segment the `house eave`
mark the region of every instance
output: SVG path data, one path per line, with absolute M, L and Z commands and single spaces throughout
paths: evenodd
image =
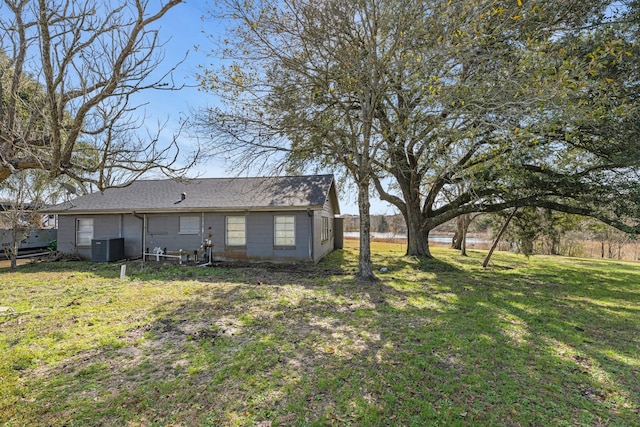
M 192 213 L 221 213 L 244 212 L 286 212 L 312 210 L 313 211 L 322 210 L 323 206 L 311 205 L 306 206 L 266 206 L 250 207 L 246 206 L 238 207 L 226 207 L 222 208 L 202 207 L 172 208 L 136 209 L 82 209 L 56 210 L 48 211 L 45 213 L 61 215 L 107 215 L 129 214 L 133 213 L 138 214 L 169 214 Z

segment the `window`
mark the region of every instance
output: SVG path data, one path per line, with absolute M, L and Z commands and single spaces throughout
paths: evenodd
M 274 216 L 274 246 L 295 246 L 295 216 Z
M 246 246 L 246 218 L 243 216 L 227 216 L 226 219 L 226 246 Z
M 321 239 L 323 241 L 329 240 L 330 236 L 330 218 L 326 217 L 322 217 Z
M 80 219 L 80 218 L 76 220 L 76 246 L 90 246 L 93 238 L 94 227 L 92 218 L 86 218 Z
M 196 235 L 200 233 L 200 217 L 196 216 L 180 216 L 179 221 L 179 234 Z
M 153 215 L 148 217 L 147 224 L 147 230 L 149 234 L 158 235 L 164 235 L 168 234 L 168 230 L 169 216 L 162 215 L 162 216 Z

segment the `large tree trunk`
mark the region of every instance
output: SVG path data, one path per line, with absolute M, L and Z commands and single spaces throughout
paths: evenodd
M 428 240 L 429 228 L 424 226 L 421 216 L 421 211 L 418 203 L 418 206 L 407 205 L 407 213 L 405 217 L 405 220 L 407 228 L 407 240 L 408 238 L 406 256 L 417 256 L 431 258 Z
M 451 249 L 462 250 L 462 244 L 464 232 L 464 220 L 463 215 L 456 217 L 456 231 L 454 235 L 452 240 Z
M 357 281 L 366 282 L 374 282 L 379 280 L 374 274 L 371 260 L 370 233 L 371 229 L 370 216 L 369 185 L 368 182 L 358 182 L 358 200 L 360 220 L 360 246 L 358 272 L 355 277 Z
M 431 228 L 423 228 L 420 234 L 420 240 L 418 243 L 418 245 L 420 256 L 427 258 L 433 258 L 430 252 L 429 243 L 428 239 Z
M 461 215 L 462 221 L 462 227 L 460 241 L 461 241 L 460 248 L 460 254 L 463 256 L 467 256 L 466 249 L 466 241 L 468 230 L 472 220 L 471 214 L 466 214 Z
M 390 153 L 396 179 L 402 194 L 401 198 L 389 195 L 381 187 L 378 180 L 375 182 L 382 199 L 396 206 L 403 216 L 407 230 L 407 245 L 406 256 L 414 256 L 427 257 L 431 258 L 428 241 L 428 229 L 423 222 L 421 204 L 420 181 L 413 173 L 406 174 L 406 168 L 404 164 L 407 160 L 407 153 L 402 151 L 393 151 Z
M 462 256 L 466 256 L 466 238 L 469 226 L 472 220 L 471 215 L 467 213 L 461 215 L 456 218 L 456 231 L 453 238 L 452 243 L 452 249 L 460 250 Z
M 420 221 L 416 219 L 414 214 L 409 207 L 405 216 L 405 220 L 407 231 L 407 246 L 406 255 L 418 255 L 418 245 L 419 237 Z
M 471 221 L 467 219 L 471 216 L 469 214 L 465 214 L 464 216 L 463 214 L 463 224 L 462 231 L 460 239 L 460 255 L 463 256 L 467 256 L 466 249 L 466 241 L 467 233 L 470 222 Z
M 424 228 L 420 221 L 407 221 L 407 237 L 408 239 L 406 255 L 409 256 L 415 256 L 431 258 L 432 256 L 430 252 L 428 238 L 429 232 L 429 228 Z

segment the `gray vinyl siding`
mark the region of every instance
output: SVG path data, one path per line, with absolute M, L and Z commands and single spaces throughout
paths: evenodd
M 273 257 L 273 215 L 262 213 L 247 214 L 246 221 L 246 236 L 247 246 L 246 251 L 247 257 L 252 258 L 260 259 Z
M 140 258 L 142 255 L 143 219 L 130 214 L 121 216 L 123 221 L 122 235 L 118 237 L 124 237 L 124 249 L 126 258 L 131 259 Z
M 336 208 L 333 203 L 333 197 L 328 197 L 323 207 L 322 211 L 315 212 L 314 219 L 314 262 L 318 262 L 323 257 L 334 249 L 335 236 L 334 223 Z M 324 241 L 322 239 L 322 217 L 328 218 L 329 222 L 329 239 Z
M 228 259 L 287 260 L 311 260 L 309 243 L 310 229 L 310 219 L 307 213 L 303 212 L 252 212 L 204 213 L 204 234 L 192 235 L 179 235 L 179 215 L 171 215 L 167 214 L 159 215 L 147 215 L 147 221 L 156 221 L 153 228 L 163 231 L 154 234 L 146 232 L 146 246 L 151 252 L 157 247 L 166 248 L 169 253 L 177 253 L 180 249 L 189 254 L 198 249 L 202 255 L 202 244 L 206 238 L 210 238 L 214 245 L 212 250 L 214 257 Z M 274 246 L 274 219 L 275 215 L 290 215 L 295 217 L 295 247 L 279 248 Z M 245 216 L 245 227 L 246 245 L 242 247 L 229 246 L 225 244 L 226 216 Z M 192 214 L 183 214 L 188 216 Z
M 125 215 L 115 214 L 113 215 L 60 215 L 58 219 L 58 249 L 64 253 L 77 253 L 82 259 L 91 259 L 91 246 L 76 246 L 76 221 L 80 218 L 89 218 L 93 219 L 93 239 L 103 239 L 123 237 L 125 245 L 125 256 L 128 258 L 136 258 L 141 256 L 142 221 L 132 215 Z
M 286 261 L 317 261 L 332 249 L 332 241 L 320 243 L 320 234 L 321 216 L 319 211 L 311 212 L 311 216 L 305 211 L 204 213 L 204 224 L 202 213 L 167 214 L 145 214 L 147 227 L 143 230 L 143 220 L 133 215 L 59 215 L 58 248 L 65 253 L 72 253 L 76 251 L 75 242 L 76 218 L 94 218 L 94 239 L 123 237 L 125 242 L 125 257 L 130 258 L 138 258 L 142 255 L 144 234 L 144 245 L 151 253 L 157 246 L 171 254 L 176 254 L 181 250 L 186 254 L 192 254 L 196 250 L 202 256 L 204 239 L 210 238 L 213 243 L 213 254 L 215 258 L 229 259 L 281 260 Z M 274 245 L 274 219 L 276 215 L 295 216 L 295 246 L 279 247 Z M 225 247 L 225 220 L 226 216 L 244 216 L 246 227 L 246 245 L 242 247 Z M 197 216 L 201 222 L 198 234 L 179 234 L 181 216 Z M 91 259 L 91 247 L 78 247 L 77 252 L 83 259 Z M 333 216 L 331 212 L 323 214 L 331 217 L 331 223 L 333 227 Z
M 75 224 L 76 216 L 60 215 L 58 217 L 58 224 L 57 247 L 61 252 L 69 254 L 75 252 L 75 239 L 76 241 L 75 232 L 76 227 Z
M 310 260 L 309 247 L 309 216 L 304 212 L 265 212 L 211 213 L 205 214 L 205 235 L 211 234 L 214 246 L 213 251 L 214 256 L 219 258 L 279 260 Z M 289 215 L 295 217 L 295 247 L 279 248 L 274 246 L 274 219 L 275 215 Z M 226 216 L 244 216 L 246 229 L 246 247 L 226 247 L 225 242 L 225 220 Z
M 204 230 L 205 232 L 204 239 L 211 239 L 214 245 L 213 250 L 214 254 L 219 253 L 224 251 L 225 243 L 225 215 L 217 213 L 205 213 L 204 218 Z M 245 214 L 239 214 L 240 217 Z
M 195 216 L 201 219 L 202 213 L 185 213 L 183 214 L 153 214 L 147 215 L 146 246 L 152 253 L 155 247 L 159 247 L 167 250 L 168 253 L 177 253 L 181 250 L 185 253 L 192 253 L 197 250 L 201 249 L 203 239 L 201 230 L 196 234 L 180 234 L 180 216 Z M 152 230 L 162 230 L 159 232 L 149 233 L 150 228 Z M 149 222 L 153 222 L 154 228 L 149 227 Z M 199 229 L 202 230 L 202 223 Z
M 75 198 L 72 205 L 65 203 L 52 207 L 49 212 L 59 215 L 58 246 L 65 253 L 76 253 L 85 258 L 91 259 L 91 245 L 75 247 L 77 218 L 93 218 L 93 239 L 124 238 L 126 258 L 138 258 L 146 249 L 150 252 L 159 247 L 173 255 L 181 251 L 187 254 L 204 253 L 204 241 L 209 238 L 213 241 L 213 253 L 219 257 L 273 260 L 309 260 L 317 262 L 334 247 L 334 218 L 340 212 L 334 179 L 331 175 L 234 179 L 201 179 L 185 181 L 167 180 L 140 180 L 124 188 L 116 188 Z M 225 218 L 230 215 L 246 217 L 246 244 L 235 247 L 225 247 Z M 291 221 L 282 221 L 281 246 L 276 246 L 274 240 L 275 215 L 290 215 L 295 217 L 295 242 L 291 242 Z M 185 232 L 180 233 L 180 216 L 199 216 L 201 223 L 199 229 L 193 220 L 183 222 Z M 322 242 L 322 217 L 330 220 L 331 235 Z M 88 242 L 88 228 L 82 230 L 83 241 Z M 155 222 L 150 228 L 148 220 Z
M 142 251 L 142 220 L 130 214 L 116 214 L 114 215 L 106 215 L 94 216 L 94 239 L 124 238 L 124 250 L 126 258 L 140 258 Z

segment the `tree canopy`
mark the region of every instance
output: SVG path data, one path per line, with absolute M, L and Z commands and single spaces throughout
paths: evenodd
M 631 171 L 630 180 L 638 167 L 638 156 L 614 159 L 615 152 L 631 154 L 637 150 L 637 138 L 613 132 L 602 134 L 618 120 L 633 124 L 638 113 L 632 80 L 615 68 L 632 67 L 637 47 L 635 41 L 624 38 L 629 30 L 620 17 L 606 17 L 611 2 L 461 2 L 444 6 L 447 12 L 438 14 L 438 23 L 450 16 L 450 33 L 442 32 L 424 53 L 425 57 L 444 57 L 439 63 L 429 59 L 424 66 L 413 67 L 408 73 L 405 61 L 395 91 L 388 98 L 389 106 L 380 112 L 388 142 L 375 183 L 382 198 L 396 205 L 405 216 L 409 229 L 408 254 L 428 255 L 428 232 L 438 225 L 466 213 L 499 211 L 511 207 L 534 205 L 593 216 L 620 226 L 628 226 L 638 211 L 638 198 L 633 195 L 633 184 L 618 177 Z M 625 216 L 613 199 L 620 194 L 628 194 Z M 389 192 L 377 177 L 392 175 L 396 183 Z M 431 81 L 426 91 L 420 85 Z
M 581 0 L 476 0 L 467 2 L 390 0 L 360 0 L 352 2 L 272 1 L 251 2 L 219 1 L 216 16 L 236 20 L 237 25 L 214 55 L 223 60 L 221 68 L 205 68 L 201 80 L 203 87 L 220 95 L 226 102 L 222 107 L 204 112 L 199 123 L 211 132 L 213 149 L 238 158 L 241 165 L 265 159 L 267 154 L 282 153 L 285 165 L 297 167 L 311 165 L 342 167 L 349 172 L 360 188 L 361 216 L 368 216 L 369 181 L 373 184 L 382 199 L 396 206 L 406 219 L 408 230 L 408 254 L 429 256 L 428 232 L 438 225 L 465 214 L 531 206 L 591 216 L 628 231 L 637 231 L 640 208 L 640 140 L 638 136 L 638 36 L 637 4 L 606 0 L 585 2 Z

